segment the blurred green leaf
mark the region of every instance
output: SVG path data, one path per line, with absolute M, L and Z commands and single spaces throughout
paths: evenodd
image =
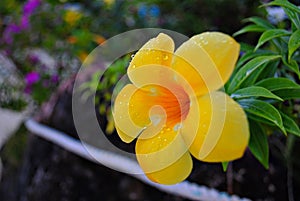
M 296 122 L 290 117 L 282 112 L 280 112 L 283 122 L 283 124 L 287 132 L 295 135 L 299 137 L 300 137 L 300 130 Z
M 244 22 L 251 22 L 259 26 L 263 27 L 267 29 L 273 29 L 275 28 L 271 23 L 264 19 L 259 17 L 252 17 L 248 18 L 246 18 L 246 19 L 242 21 Z
M 251 132 L 250 138 L 249 145 L 248 145 L 251 152 L 266 169 L 268 169 L 269 165 L 269 149 L 267 136 L 264 130 L 261 126 L 261 125 L 255 122 L 251 121 L 249 121 L 250 125 L 250 134 Z
M 286 131 L 283 125 L 282 119 L 280 114 L 278 110 L 272 105 L 266 102 L 260 100 L 252 99 L 241 99 L 243 100 L 238 100 L 238 102 L 246 112 L 250 114 L 264 119 L 271 122 L 279 128 L 285 133 L 286 133 Z
M 234 37 L 245 33 L 252 32 L 262 32 L 266 31 L 266 28 L 258 25 L 250 25 L 246 26 L 240 30 L 234 33 L 233 35 Z
M 286 90 L 281 90 L 273 91 L 273 93 L 285 100 L 296 99 L 300 99 L 300 89 L 290 89 Z
M 300 30 L 298 30 L 294 32 L 291 36 L 288 43 L 288 61 L 290 61 L 293 54 L 300 46 Z
M 240 69 L 234 76 L 230 82 L 229 85 L 228 89 L 228 93 L 230 94 L 239 88 L 244 81 L 253 73 L 260 67 L 266 63 L 277 59 L 281 57 L 280 55 L 272 55 L 268 56 L 260 56 L 256 57 L 248 62 L 242 67 Z
M 283 36 L 287 36 L 291 34 L 290 32 L 283 29 L 270 29 L 262 33 L 262 35 L 261 35 L 257 44 L 254 51 L 255 51 L 261 46 L 267 42 L 275 38 L 281 37 Z
M 267 89 L 262 87 L 255 86 L 251 86 L 246 88 L 240 89 L 234 92 L 231 96 L 232 98 L 237 99 L 242 99 L 252 97 L 260 97 L 269 98 L 277 100 L 282 101 L 282 99 L 271 92 Z

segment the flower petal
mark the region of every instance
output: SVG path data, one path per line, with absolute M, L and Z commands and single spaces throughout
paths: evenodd
M 130 79 L 133 84 L 135 84 L 137 78 L 138 79 L 142 79 L 145 77 L 143 76 L 131 76 L 130 71 L 131 71 L 136 68 L 146 65 L 159 65 L 167 67 L 171 66 L 170 65 L 172 60 L 172 56 L 174 52 L 174 48 L 175 46 L 173 40 L 168 35 L 161 33 L 157 36 L 157 37 L 149 40 L 135 55 L 130 63 L 130 64 L 127 71 Z M 148 76 L 150 75 L 146 75 L 144 76 Z
M 239 53 L 239 45 L 234 39 L 227 35 L 222 33 L 216 32 L 205 32 L 207 33 L 200 34 L 193 37 L 184 43 L 176 50 L 174 60 L 172 64 L 172 68 L 178 72 L 191 84 L 199 96 L 206 93 L 209 91 L 213 91 L 218 89 L 224 85 L 229 78 L 232 72 L 238 57 Z
M 218 32 L 206 32 L 194 36 L 189 40 L 194 41 L 199 45 L 206 51 L 213 61 L 218 69 L 223 81 L 223 83 L 226 83 L 232 73 L 233 70 L 236 62 L 238 58 L 240 49 L 240 45 L 230 36 L 226 34 Z
M 192 167 L 192 161 L 188 149 L 185 144 L 181 136 L 178 132 L 178 127 L 169 128 L 163 125 L 156 126 L 161 128 L 157 133 L 153 133 L 153 130 L 149 129 L 145 130 L 138 139 L 136 145 L 136 156 L 139 163 L 141 167 L 148 177 L 152 180 L 159 183 L 168 184 L 172 184 L 177 183 L 183 180 L 188 176 L 191 171 Z
M 248 144 L 249 136 L 249 130 L 247 118 L 245 113 L 241 107 L 236 102 L 223 92 L 213 92 L 208 94 L 197 99 L 198 100 L 192 99 L 192 102 L 190 112 L 185 120 L 181 129 L 181 133 L 193 156 L 200 160 L 208 162 L 218 162 L 234 160 L 242 156 Z M 195 121 L 200 123 L 195 125 Z
M 204 49 L 193 41 L 189 40 L 184 43 L 176 50 L 173 61 L 172 65 L 172 69 L 173 69 L 181 75 L 189 85 L 191 85 L 197 95 L 202 95 L 219 88 L 224 84 L 216 66 Z M 185 88 L 185 84 L 179 83 L 181 85 Z
M 193 164 L 192 165 L 192 160 L 190 155 L 188 151 L 185 154 L 174 163 L 168 167 L 162 170 L 155 172 L 150 173 L 146 173 L 147 177 L 151 180 L 157 183 L 168 185 L 172 185 L 180 182 L 184 180 L 188 177 L 191 172 Z
M 116 126 L 120 138 L 125 142 L 130 142 L 135 138 L 147 127 L 161 123 L 163 123 L 169 126 L 173 126 L 186 117 L 189 107 L 189 100 L 187 94 L 180 88 L 176 88 L 176 86 L 170 88 L 173 92 L 166 88 L 156 85 L 148 85 L 141 88 L 138 88 L 131 84 L 124 87 L 117 96 L 114 105 L 113 113 Z
M 120 137 L 123 141 L 128 143 L 135 139 L 141 132 L 144 128 L 144 127 L 134 123 L 129 114 L 129 103 L 132 96 L 138 89 L 134 85 L 130 84 L 128 84 L 120 91 L 115 100 L 115 102 L 113 108 L 113 115 L 117 132 Z

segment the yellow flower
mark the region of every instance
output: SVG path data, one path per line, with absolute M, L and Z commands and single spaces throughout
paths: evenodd
M 82 17 L 82 13 L 78 11 L 74 10 L 67 10 L 64 16 L 64 19 L 68 24 L 73 25 Z
M 191 154 L 199 160 L 209 162 L 222 162 L 234 160 L 242 156 L 248 144 L 249 136 L 248 122 L 244 111 L 236 102 L 223 92 L 218 91 L 230 77 L 238 57 L 240 46 L 234 39 L 225 34 L 217 32 L 206 32 L 193 37 L 184 43 L 174 52 L 174 41 L 167 35 L 162 33 L 150 40 L 136 53 L 127 70 L 128 77 L 133 84 L 128 84 L 120 91 L 115 100 L 113 112 L 115 124 L 118 134 L 123 141 L 128 143 L 137 138 L 135 150 L 138 162 L 148 178 L 155 182 L 165 184 L 175 184 L 187 178 L 192 169 L 192 163 Z

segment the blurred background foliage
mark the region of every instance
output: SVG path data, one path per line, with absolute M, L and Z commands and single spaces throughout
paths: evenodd
M 140 1 L 136 0 L 98 0 L 94 1 L 42 0 L 30 0 L 26 1 L 14 0 L 1 0 L 0 11 L 0 53 L 11 60 L 15 65 L 23 83 L 21 90 L 28 94 L 39 104 L 45 101 L 62 80 L 74 74 L 88 54 L 96 47 L 108 38 L 125 31 L 137 28 L 156 27 L 174 30 L 189 36 L 208 30 L 218 30 L 230 34 L 236 32 L 241 26 L 241 21 L 246 17 L 265 14 L 264 9 L 258 9 L 259 0 L 191 0 L 184 1 L 176 0 L 165 1 L 159 0 Z M 246 35 L 242 38 L 250 43 L 253 38 Z M 1 103 L 2 106 L 8 104 Z

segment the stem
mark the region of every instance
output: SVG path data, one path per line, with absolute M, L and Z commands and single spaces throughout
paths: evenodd
M 229 162 L 227 168 L 226 174 L 227 186 L 227 191 L 229 194 L 233 194 L 233 173 L 232 162 Z

